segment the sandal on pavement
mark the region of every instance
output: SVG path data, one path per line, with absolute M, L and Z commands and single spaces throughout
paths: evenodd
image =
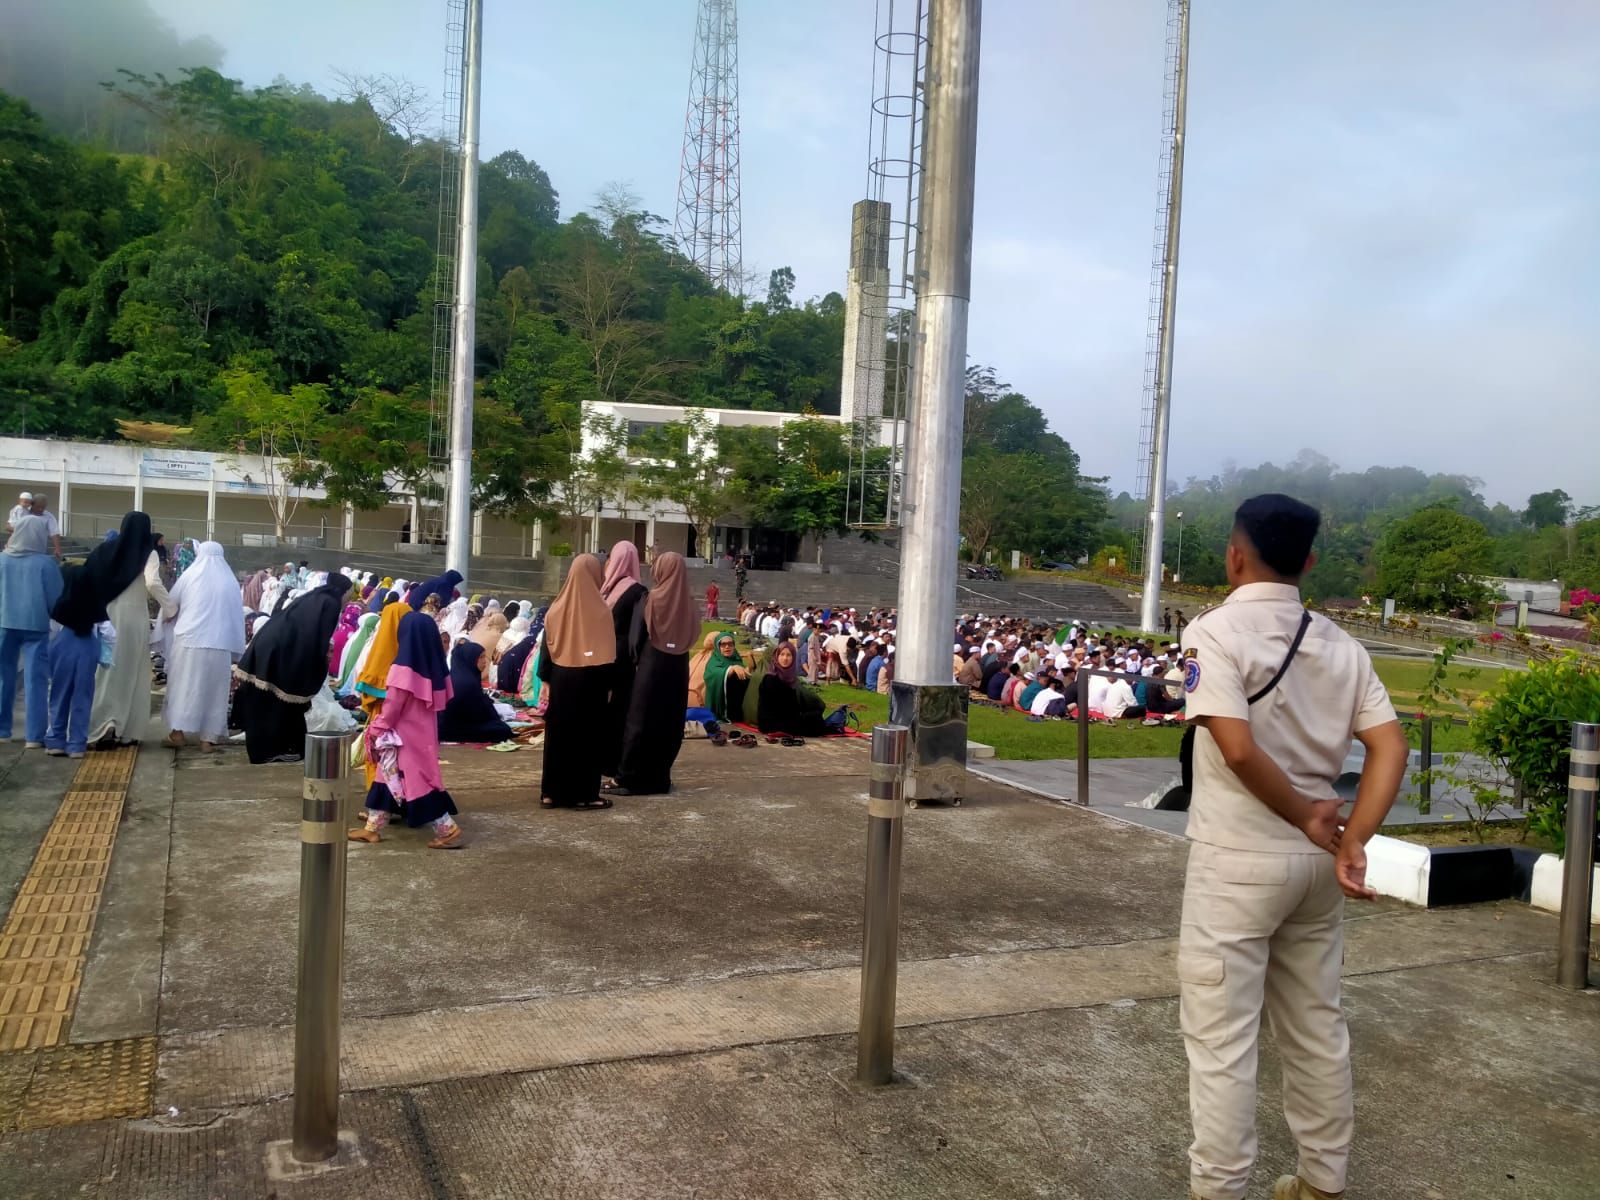
M 427 843 L 428 849 L 456 849 L 462 847 L 462 829 L 458 824 L 447 834 L 435 838 Z
M 710 739 L 712 745 L 720 747 L 728 744 L 728 737 L 725 732 L 719 731 Z
M 802 747 L 806 744 L 803 738 L 792 736 L 786 736 L 781 739 L 781 744 L 786 747 Z
M 609 809 L 614 807 L 612 799 L 602 796 L 591 801 L 583 802 L 576 806 L 581 809 Z
M 347 840 L 372 844 L 382 841 L 381 835 L 376 831 L 370 830 L 363 826 L 352 829 L 347 833 Z
M 177 737 L 175 733 L 170 733 L 160 741 L 162 746 L 176 750 L 184 748 L 186 744 L 185 740 Z

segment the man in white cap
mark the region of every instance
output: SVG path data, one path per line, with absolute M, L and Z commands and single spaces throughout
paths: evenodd
M 10 510 L 7 520 L 7 533 L 15 532 L 15 527 L 22 518 L 31 514 L 33 497 L 30 492 L 24 491 L 19 494 L 19 503 Z

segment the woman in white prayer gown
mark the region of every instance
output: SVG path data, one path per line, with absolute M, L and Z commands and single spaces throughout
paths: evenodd
M 195 561 L 179 579 L 171 592 L 171 602 L 177 606 L 176 618 L 162 621 L 161 633 L 166 649 L 168 686 L 164 717 L 169 733 L 164 744 L 177 749 L 185 744 L 185 733 L 195 735 L 206 752 L 226 737 L 233 666 L 246 648 L 240 586 L 224 558 L 222 545 L 209 541 L 198 544 Z
M 117 572 L 116 583 L 123 583 L 124 576 L 132 575 L 107 606 L 107 616 L 117 635 L 112 666 L 98 668 L 88 742 L 127 744 L 143 741 L 151 715 L 150 600 L 156 600 L 164 617 L 172 612 L 170 597 L 161 580 L 159 560 L 147 513 L 131 512 L 124 517 L 118 540 L 120 558 L 129 569 Z M 143 558 L 143 569 L 138 571 L 136 560 Z

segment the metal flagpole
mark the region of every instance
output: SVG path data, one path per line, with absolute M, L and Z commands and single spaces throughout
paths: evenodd
M 482 0 L 468 0 L 466 13 L 460 177 L 455 308 L 451 371 L 450 463 L 448 487 L 446 566 L 467 576 L 471 552 L 472 512 L 473 393 L 475 369 L 475 314 L 478 205 L 478 174 L 482 41 Z
M 1183 176 L 1190 10 L 1190 0 L 1176 0 L 1181 9 L 1179 41 L 1175 78 L 1176 97 L 1172 144 L 1165 253 L 1163 265 L 1161 316 L 1149 485 L 1149 511 L 1145 551 L 1145 574 L 1141 610 L 1141 630 L 1148 632 L 1158 630 L 1160 613 L 1170 418 L 1170 400 Z
M 912 759 L 908 798 L 959 798 L 965 775 L 966 733 L 965 690 L 953 685 L 949 647 L 954 624 L 976 158 L 981 0 L 932 0 L 929 9 L 925 132 L 918 249 L 917 330 L 912 405 L 908 430 L 897 632 L 899 649 L 891 692 L 891 721 L 911 727 Z

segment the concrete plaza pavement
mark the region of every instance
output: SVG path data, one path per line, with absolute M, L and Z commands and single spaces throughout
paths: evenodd
M 423 833 L 395 830 L 378 847 L 350 846 L 342 1123 L 357 1134 L 360 1164 L 302 1181 L 269 1177 L 266 1148 L 289 1133 L 300 768 L 248 766 L 238 748 L 213 756 L 145 747 L 134 771 L 72 1021 L 70 1039 L 83 1047 L 154 1038 L 160 1055 L 144 1113 L 86 1123 L 0 1123 L 0 1196 L 9 1197 L 748 1197 L 1183 1197 L 1188 1104 L 1172 967 L 1185 848 L 1181 840 L 976 779 L 963 807 L 924 807 L 907 815 L 898 1056 L 905 1082 L 874 1093 L 852 1086 L 864 843 L 865 742 L 745 749 L 689 743 L 672 797 L 621 800 L 611 812 L 540 812 L 534 798 L 540 755 L 446 747 L 446 780 L 463 808 L 464 850 L 428 852 Z M 1352 1197 L 1593 1197 L 1600 1177 L 1600 996 L 1553 987 L 1554 919 L 1514 904 L 1426 912 L 1383 903 L 1350 907 L 1347 991 L 1359 1092 Z M 0 745 L 0 899 L 9 905 L 71 775 L 69 765 Z M 1257 1196 L 1292 1162 L 1270 1046 L 1264 1055 Z M 0 1121 L 8 1075 L 0 1054 Z

